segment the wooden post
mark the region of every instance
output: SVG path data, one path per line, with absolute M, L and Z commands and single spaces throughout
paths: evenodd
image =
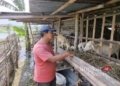
M 84 13 L 82 13 L 82 15 L 80 17 L 80 41 L 78 42 L 82 42 L 83 32 L 83 23 Z
M 76 14 L 75 17 L 75 34 L 74 45 L 76 51 L 77 48 L 78 36 L 79 23 L 79 14 Z
M 52 28 L 54 28 L 54 20 L 52 23 Z
M 92 38 L 94 39 L 95 38 L 95 34 L 96 24 L 96 14 L 94 17 L 93 29 L 93 33 Z
M 61 31 L 61 19 L 59 19 L 58 24 L 58 28 L 57 31 L 59 35 Z
M 88 39 L 88 34 L 89 22 L 89 18 L 87 16 L 86 27 L 86 44 Z
M 116 18 L 116 14 L 113 14 L 112 23 L 112 28 L 110 41 L 114 41 L 113 40 L 115 29 L 115 24 Z M 112 49 L 112 45 L 114 44 L 110 43 L 109 48 L 110 48 L 109 57 L 111 57 Z M 117 58 L 118 58 L 118 57 L 117 56 Z
M 29 33 L 31 37 L 30 36 L 31 40 L 31 44 L 33 44 L 34 40 L 34 39 L 31 27 L 30 23 L 28 24 L 29 28 L 29 32 L 31 33 Z
M 105 13 L 103 15 L 102 22 L 102 26 L 101 37 L 100 46 L 101 48 L 103 41 L 102 43 L 104 33 L 105 21 Z
M 61 30 L 61 19 L 59 19 L 58 23 L 57 27 L 58 26 L 57 30 L 57 34 L 60 34 Z M 57 36 L 55 40 L 56 40 L 55 43 L 56 48 L 55 46 L 55 48 L 56 54 L 58 50 L 58 47 Z
M 31 47 L 29 35 L 29 32 L 28 27 L 26 22 L 25 24 L 26 36 L 25 40 L 26 38 L 26 52 L 27 52 L 31 51 Z

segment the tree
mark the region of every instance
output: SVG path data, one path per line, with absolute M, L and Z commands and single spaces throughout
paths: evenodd
M 25 30 L 22 26 L 20 27 L 21 26 L 17 27 L 19 26 L 13 26 L 12 29 L 17 35 L 22 36 L 22 37 L 26 35 Z

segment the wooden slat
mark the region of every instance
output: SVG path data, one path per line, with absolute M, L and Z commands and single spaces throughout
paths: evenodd
M 105 15 L 104 13 L 102 20 L 102 26 L 101 37 L 101 41 L 103 38 L 105 25 Z M 100 43 L 100 46 L 102 46 L 102 40 Z
M 75 17 L 75 34 L 74 43 L 75 51 L 77 48 L 78 34 L 79 24 L 79 14 L 76 14 Z
M 86 0 L 78 0 L 74 3 L 79 3 L 77 4 L 81 3 L 85 3 L 86 5 L 86 3 L 91 4 L 97 4 L 102 3 L 108 1 L 106 0 L 98 0 L 100 1 L 96 0 L 88 0 L 90 1 Z M 66 2 L 68 0 L 45 0 L 46 2 L 50 1 L 49 2 L 55 1 L 60 2 Z
M 48 18 L 53 18 L 51 19 L 60 18 L 69 17 L 71 16 L 65 15 L 43 15 L 30 13 L 16 13 L 4 12 L 0 12 L 0 19 L 42 19 L 47 17 Z
M 62 23 L 61 19 L 59 19 L 58 24 L 58 34 L 60 34 L 61 30 L 61 21 Z
M 96 24 L 96 14 L 94 17 L 93 29 L 93 33 L 92 38 L 94 39 L 95 38 L 95 34 Z
M 83 76 L 94 86 L 120 86 L 120 82 L 111 77 L 105 73 L 98 69 L 94 67 L 82 60 L 78 57 L 74 56 L 73 58 L 66 58 L 66 61 L 72 65 L 72 67 L 74 67 L 81 75 L 82 73 L 82 77 Z M 63 53 L 64 51 L 61 49 L 59 49 L 59 53 Z
M 84 14 L 82 13 L 80 17 L 80 42 L 82 42 L 83 32 L 83 22 Z
M 86 27 L 86 42 L 87 44 L 88 37 L 88 33 L 89 23 L 89 19 L 88 21 L 89 18 L 87 16 Z

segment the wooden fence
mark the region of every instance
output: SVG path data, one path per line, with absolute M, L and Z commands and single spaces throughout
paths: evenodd
M 15 70 L 18 66 L 18 59 L 19 51 L 18 53 L 19 49 L 19 44 L 18 46 L 19 40 L 16 34 L 12 34 L 10 35 L 4 40 L 0 41 L 0 86 L 11 86 L 12 82 L 14 78 Z

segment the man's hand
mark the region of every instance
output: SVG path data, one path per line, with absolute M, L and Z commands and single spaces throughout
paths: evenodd
M 72 53 L 67 51 L 63 53 L 64 57 L 73 57 L 75 55 Z

